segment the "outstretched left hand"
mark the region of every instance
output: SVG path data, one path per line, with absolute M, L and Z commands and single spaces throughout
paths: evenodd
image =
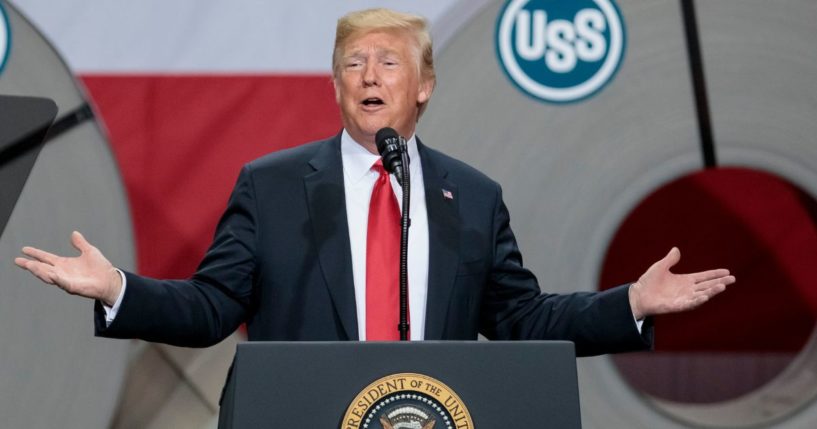
M 674 274 L 669 270 L 680 261 L 681 255 L 679 249 L 674 246 L 665 257 L 652 265 L 629 289 L 629 299 L 634 316 L 639 320 L 649 316 L 678 312 L 694 309 L 725 290 L 727 285 L 734 283 L 736 279 L 725 269 L 718 269 L 687 274 Z

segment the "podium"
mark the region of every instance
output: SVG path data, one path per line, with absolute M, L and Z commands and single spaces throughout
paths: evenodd
M 384 429 L 400 428 L 439 429 L 549 428 L 570 429 L 581 427 L 574 344 L 567 342 L 531 341 L 527 342 L 251 342 L 239 344 L 229 379 L 222 397 L 219 428 L 257 428 Z

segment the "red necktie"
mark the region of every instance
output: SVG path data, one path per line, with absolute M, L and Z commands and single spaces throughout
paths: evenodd
M 366 264 L 366 340 L 399 340 L 399 267 L 400 245 L 400 213 L 397 200 L 391 187 L 389 177 L 382 165 L 382 161 L 378 160 L 372 167 L 379 175 L 372 192 L 368 218 Z

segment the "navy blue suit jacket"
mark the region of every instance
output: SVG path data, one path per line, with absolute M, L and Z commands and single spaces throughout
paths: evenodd
M 246 321 L 249 340 L 357 340 L 358 332 L 339 136 L 267 155 L 244 166 L 218 227 L 212 244 L 191 280 L 154 280 L 126 272 L 127 289 L 116 319 L 106 328 L 103 309 L 96 303 L 96 335 L 119 338 L 134 338 L 192 347 L 215 345 Z M 534 275 L 523 267 L 499 185 L 471 167 L 418 142 L 425 185 L 430 241 L 428 290 L 425 339 L 430 340 L 476 340 L 479 332 L 490 339 L 571 340 L 580 356 L 649 348 L 653 329 L 648 322 L 639 335 L 632 317 L 626 285 L 600 293 L 542 294 Z M 442 189 L 450 191 L 454 198 L 444 198 Z

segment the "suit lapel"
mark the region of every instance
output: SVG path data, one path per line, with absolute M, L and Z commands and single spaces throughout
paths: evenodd
M 309 208 L 310 220 L 317 246 L 320 265 L 338 316 L 348 339 L 358 340 L 358 333 L 351 256 L 345 200 L 342 160 L 340 150 L 340 134 L 322 146 L 309 164 L 316 170 L 304 176 L 304 181 Z
M 444 326 L 458 263 L 459 245 L 459 224 L 458 203 L 459 199 L 457 185 L 446 179 L 447 172 L 438 165 L 435 152 L 426 148 L 418 139 L 418 150 L 420 154 L 426 198 L 429 233 L 429 267 L 425 335 L 425 340 L 438 340 L 443 339 Z

